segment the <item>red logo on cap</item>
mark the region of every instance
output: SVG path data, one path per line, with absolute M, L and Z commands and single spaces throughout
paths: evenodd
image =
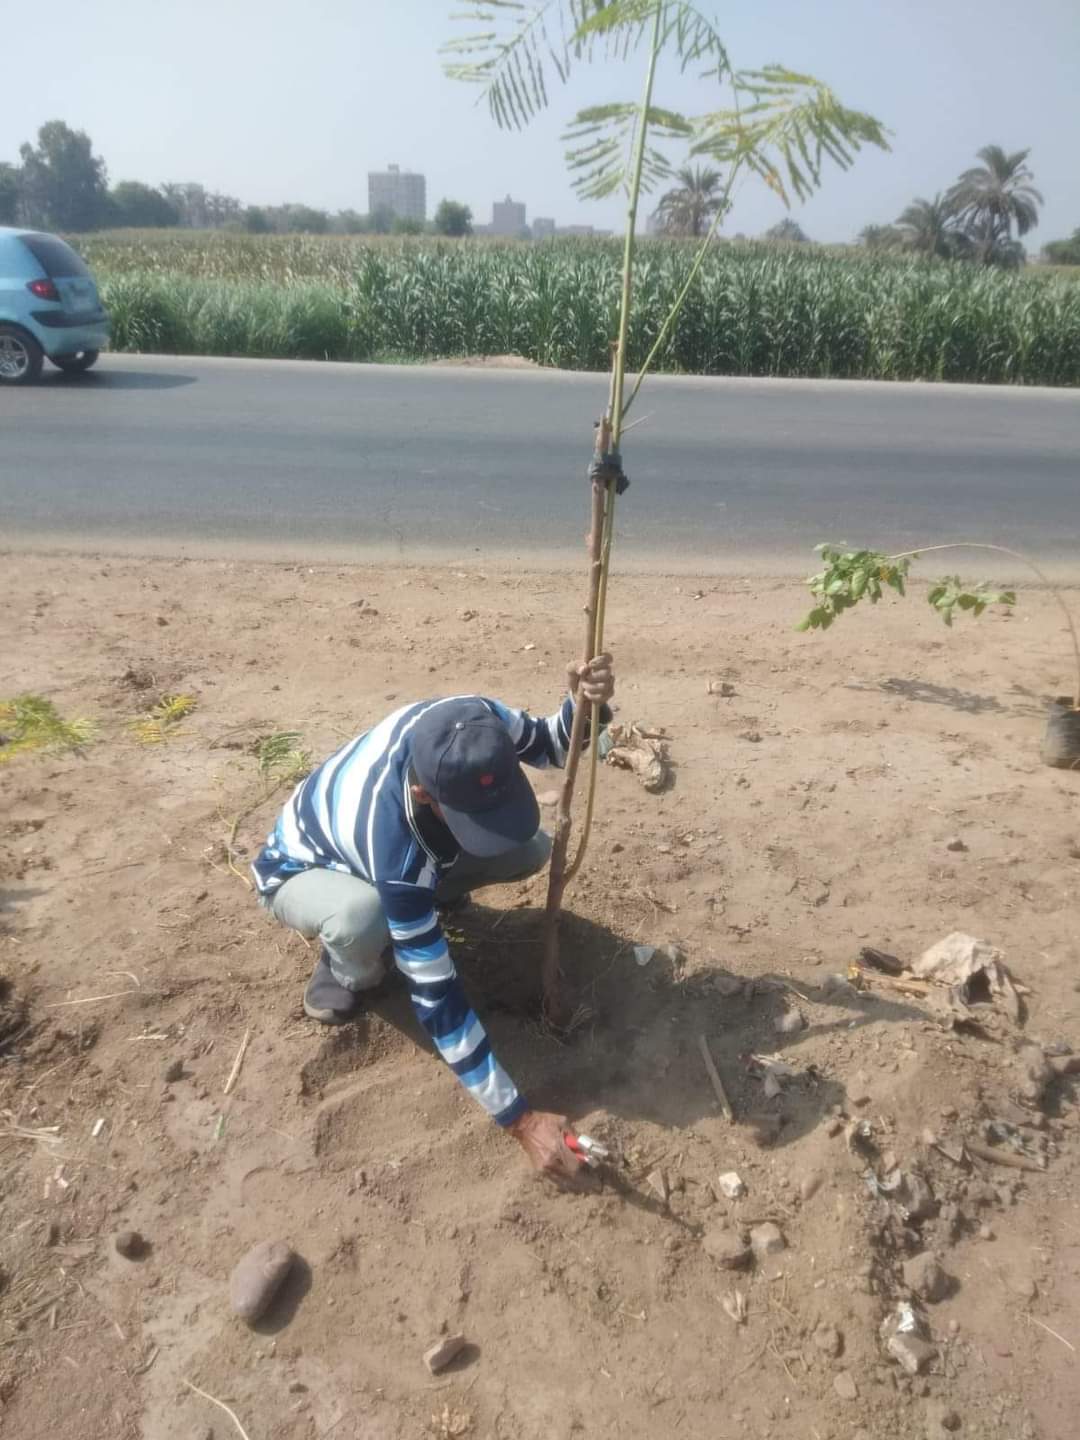
M 480 777 L 480 784 L 484 787 L 488 787 L 494 783 L 496 777 L 492 774 L 485 774 Z

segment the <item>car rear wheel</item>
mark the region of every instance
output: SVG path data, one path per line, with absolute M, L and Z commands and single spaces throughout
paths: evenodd
M 99 350 L 85 350 L 72 355 L 52 357 L 53 362 L 63 373 L 74 374 L 83 373 L 91 368 L 99 358 Z
M 29 334 L 12 326 L 0 325 L 0 384 L 15 385 L 32 383 L 40 377 L 44 357 L 42 349 Z

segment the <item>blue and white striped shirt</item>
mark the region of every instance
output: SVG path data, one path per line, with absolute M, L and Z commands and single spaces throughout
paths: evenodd
M 457 696 L 407 705 L 337 751 L 297 786 L 252 867 L 259 894 L 267 897 L 299 871 L 320 866 L 355 874 L 376 887 L 387 919 L 397 967 L 406 977 L 417 1016 L 438 1050 L 467 1089 L 501 1125 L 508 1125 L 529 1107 L 494 1056 L 487 1035 L 462 990 L 435 909 L 435 887 L 457 855 L 439 855 L 425 842 L 415 813 L 410 786 L 411 732 L 419 718 L 438 705 L 477 699 L 506 725 L 520 761 L 539 768 L 564 765 L 575 704 L 569 696 L 556 714 L 542 719 L 479 696 Z

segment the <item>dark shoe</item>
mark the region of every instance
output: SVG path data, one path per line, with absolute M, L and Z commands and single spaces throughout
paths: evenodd
M 333 976 L 326 954 L 322 952 L 304 993 L 303 1008 L 307 1016 L 325 1025 L 341 1025 L 357 1019 L 365 1008 L 361 992 L 351 990 L 339 983 Z
M 451 918 L 463 915 L 470 907 L 472 903 L 471 892 L 467 892 L 451 900 L 436 900 L 436 906 L 442 917 Z

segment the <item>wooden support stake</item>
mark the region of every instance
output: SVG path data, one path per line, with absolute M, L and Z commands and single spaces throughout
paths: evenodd
M 585 726 L 591 706 L 580 700 L 576 705 L 556 816 L 545 914 L 542 970 L 543 1012 L 550 1023 L 560 1025 L 565 1017 L 560 983 L 559 946 L 559 927 L 562 901 L 567 879 L 567 857 L 571 828 L 571 805 L 584 739 Z M 591 526 L 588 539 L 589 555 L 588 597 L 585 609 L 585 636 L 582 658 L 583 666 L 593 658 L 594 627 L 601 581 L 603 521 L 607 489 L 603 483 L 592 482 Z M 609 422 L 605 417 L 596 431 L 596 453 L 598 457 L 606 453 L 610 440 Z
M 703 1034 L 698 1037 L 699 1046 L 705 1066 L 721 1109 L 726 1119 L 730 1122 L 734 1122 L 734 1111 L 710 1052 L 705 1036 Z

